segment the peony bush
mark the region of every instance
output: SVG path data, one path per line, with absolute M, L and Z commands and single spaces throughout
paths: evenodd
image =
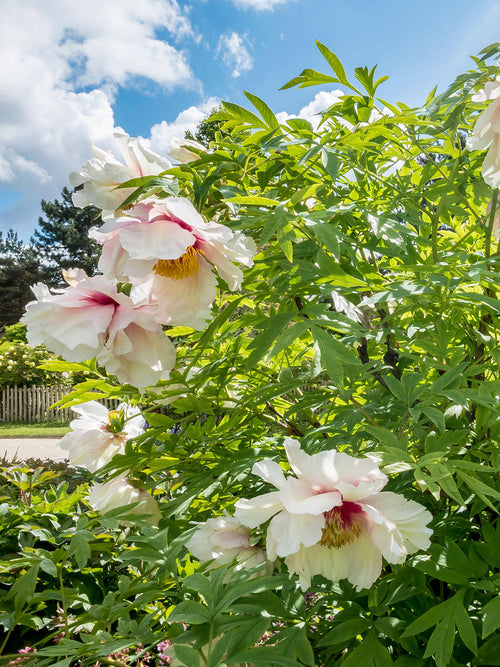
M 474 61 L 475 67 L 417 110 L 381 99 L 375 69 L 357 67 L 351 79 L 330 49 L 318 42 L 328 72 L 307 69 L 283 87 L 337 85 L 344 93 L 313 122 L 297 117 L 280 122 L 263 100 L 246 92 L 252 110 L 227 102 L 212 119 L 222 123 L 208 149 L 191 141 L 175 140 L 169 162 L 120 130 L 115 137 L 124 162 L 97 148 L 82 170 L 71 175 L 75 205 L 100 207 L 104 223 L 89 233 L 102 247 L 99 277 L 66 271 L 67 288 L 52 293 L 39 283 L 23 317 L 30 345 L 42 344 L 66 360 L 47 364 L 53 370 L 89 374 L 63 401 L 80 415 L 62 442 L 72 464 L 86 468 L 91 479 L 68 496 L 64 486 L 43 493 L 20 510 L 9 497 L 1 507 L 6 519 L 5 542 L 16 556 L 2 563 L 0 617 L 6 635 L 1 648 L 9 664 L 69 667 L 111 665 L 259 666 L 359 666 L 496 665 L 500 649 L 499 394 L 499 214 L 500 152 L 498 45 L 487 47 Z M 108 412 L 96 399 L 120 398 L 120 408 Z

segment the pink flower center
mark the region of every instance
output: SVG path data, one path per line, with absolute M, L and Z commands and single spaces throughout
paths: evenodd
M 98 291 L 92 290 L 86 290 L 82 292 L 83 296 L 83 300 L 102 306 L 111 305 L 118 306 L 117 302 L 109 295 Z
M 358 504 L 351 502 L 343 502 L 342 506 L 337 506 L 328 511 L 323 514 L 325 518 L 325 525 L 323 529 L 320 544 L 332 548 L 339 548 L 354 541 L 360 534 L 362 525 L 361 521 L 361 517 L 363 513 L 362 509 Z

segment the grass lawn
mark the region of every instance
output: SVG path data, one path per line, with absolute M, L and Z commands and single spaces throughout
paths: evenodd
M 55 436 L 61 436 L 70 431 L 69 425 L 63 422 L 46 422 L 44 423 L 31 423 L 27 424 L 23 423 L 0 423 L 0 438 L 5 437 L 32 437 Z

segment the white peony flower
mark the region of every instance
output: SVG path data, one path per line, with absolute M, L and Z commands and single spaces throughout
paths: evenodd
M 467 140 L 467 149 L 472 150 L 480 150 L 489 149 L 482 166 L 482 174 L 485 182 L 494 188 L 500 188 L 500 75 L 495 81 L 486 83 L 485 88 L 471 98 L 477 102 L 492 101 L 479 116 L 474 127 L 473 133 Z
M 387 477 L 380 471 L 375 463 L 367 459 L 357 459 L 334 450 L 325 451 L 312 455 L 303 452 L 297 440 L 287 439 L 284 446 L 295 477 L 285 477 L 280 466 L 271 460 L 265 460 L 254 465 L 252 472 L 276 487 L 277 491 L 264 494 L 253 499 L 242 499 L 236 503 L 235 517 L 251 529 L 271 519 L 267 532 L 267 549 L 269 560 L 282 556 L 291 573 L 298 573 L 301 586 L 304 590 L 308 588 L 313 575 L 320 574 L 334 581 L 346 578 L 359 590 L 370 587 L 381 573 L 382 556 L 390 563 L 403 563 L 409 553 L 429 548 L 432 531 L 427 526 L 432 516 L 419 504 L 394 493 L 381 491 L 387 482 Z
M 209 568 L 237 561 L 235 571 L 245 568 L 249 569 L 260 566 L 257 572 L 261 575 L 271 575 L 273 570 L 272 565 L 268 562 L 265 552 L 259 547 L 250 545 L 248 528 L 244 526 L 235 518 L 227 516 L 212 518 L 201 524 L 186 544 L 186 548 L 202 563 L 213 560 L 215 562 Z
M 194 148 L 198 150 L 206 152 L 206 149 L 204 145 L 196 141 L 187 139 L 180 139 L 177 137 L 173 137 L 170 143 L 169 154 L 173 159 L 181 163 L 188 163 L 199 159 L 200 156 L 196 153 L 190 150 L 190 148 Z
M 139 408 L 122 403 L 118 406 L 117 410 L 108 411 L 105 406 L 94 400 L 71 408 L 81 416 L 72 421 L 70 425 L 73 430 L 65 435 L 59 443 L 60 447 L 68 451 L 70 464 L 87 468 L 90 472 L 95 472 L 109 462 L 115 454 L 125 452 L 125 442 L 143 433 L 145 429 L 145 422 L 141 415 Z
M 123 157 L 125 164 L 116 159 L 112 152 L 106 152 L 94 146 L 91 147 L 95 157 L 84 164 L 80 172 L 72 172 L 69 177 L 70 182 L 73 187 L 77 187 L 83 184 L 83 188 L 73 194 L 73 202 L 75 206 L 82 208 L 88 205 L 94 205 L 104 211 L 106 216 L 119 208 L 129 195 L 133 193 L 136 188 L 122 188 L 116 189 L 119 185 L 129 180 L 144 176 L 157 175 L 171 168 L 171 163 L 146 147 L 141 139 L 131 137 L 121 129 L 117 129 L 114 133 L 114 139 Z
M 129 383 L 141 388 L 156 384 L 162 377 L 166 377 L 175 364 L 175 348 L 154 319 L 152 306 L 136 304 L 125 294 L 117 292 L 116 283 L 110 282 L 101 276 L 88 277 L 82 272 L 66 273 L 70 287 L 52 292 L 40 282 L 32 288 L 37 300 L 27 304 L 26 311 L 21 320 L 28 328 L 27 337 L 32 348 L 43 343 L 53 352 L 72 362 L 78 362 L 96 357 L 110 373 L 115 374 L 120 382 Z
M 161 517 L 161 515 L 158 504 L 154 498 L 147 492 L 134 486 L 126 479 L 125 475 L 120 475 L 104 483 L 100 484 L 96 484 L 92 487 L 88 497 L 88 503 L 95 510 L 104 514 L 110 510 L 129 505 L 133 503 L 140 503 L 138 506 L 131 510 L 130 514 L 150 515 L 148 521 L 156 526 Z
M 118 218 L 108 221 L 100 228 L 93 228 L 88 234 L 103 246 L 99 267 L 104 274 L 115 279 L 132 282 L 134 286 L 132 296 L 139 294 L 154 306 L 156 321 L 161 324 L 187 326 L 202 330 L 210 316 L 211 305 L 216 296 L 217 281 L 213 270 L 214 266 L 231 290 L 239 289 L 244 275 L 232 262 L 251 266 L 256 249 L 254 241 L 240 233 L 234 233 L 226 226 L 213 222 L 205 222 L 189 200 L 177 197 L 171 197 L 161 201 L 151 199 L 140 203 Z
M 170 197 L 161 201 L 150 199 L 141 202 L 116 219 L 110 220 L 99 228 L 91 228 L 89 235 L 104 247 L 98 267 L 104 274 L 119 279 L 127 279 L 131 277 L 144 277 L 152 272 L 176 281 L 195 275 L 207 261 L 214 265 L 231 290 L 239 289 L 243 278 L 241 270 L 233 265 L 232 260 L 251 267 L 256 249 L 254 241 L 239 232 L 234 233 L 226 226 L 213 222 L 206 222 L 188 199 L 177 197 Z

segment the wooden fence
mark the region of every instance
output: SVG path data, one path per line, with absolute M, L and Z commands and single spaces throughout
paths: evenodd
M 71 387 L 63 385 L 20 387 L 16 385 L 4 389 L 0 395 L 0 421 L 5 423 L 14 422 L 22 422 L 29 423 L 49 421 L 68 421 L 77 417 L 76 413 L 70 408 L 56 408 L 50 407 L 71 391 Z M 105 399 L 104 402 L 108 408 L 116 408 L 119 403 L 116 399 Z

